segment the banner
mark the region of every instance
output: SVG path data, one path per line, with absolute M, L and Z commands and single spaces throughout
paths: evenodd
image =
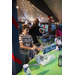
M 47 53 L 55 49 L 56 47 L 56 45 L 52 45 L 54 46 L 51 46 L 43 50 L 43 54 Z

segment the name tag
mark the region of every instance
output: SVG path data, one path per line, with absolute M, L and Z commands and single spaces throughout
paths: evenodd
M 56 45 L 52 45 L 54 46 L 51 46 L 43 50 L 43 54 L 47 53 L 55 49 L 56 47 Z

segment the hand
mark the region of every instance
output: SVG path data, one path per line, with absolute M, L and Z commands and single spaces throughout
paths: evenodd
M 39 48 L 36 49 L 39 51 L 41 51 L 41 49 Z
M 34 50 L 32 46 L 30 50 Z
M 40 47 L 44 47 L 44 45 L 42 43 Z
M 41 49 L 35 46 L 33 46 L 35 50 L 36 49 L 39 51 L 41 51 Z
M 34 46 L 30 48 L 32 49 L 30 50 L 35 50 L 36 48 L 36 46 Z
M 38 49 L 36 50 L 41 51 L 41 49 L 35 46 L 34 46 L 30 49 L 33 50 Z

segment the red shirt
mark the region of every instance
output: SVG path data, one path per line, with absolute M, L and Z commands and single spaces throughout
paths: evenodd
M 58 36 L 62 36 L 62 32 L 61 31 L 57 29 L 55 35 Z

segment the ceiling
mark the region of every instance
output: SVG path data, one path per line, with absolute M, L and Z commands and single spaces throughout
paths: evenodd
M 17 8 L 18 20 L 20 22 L 27 22 L 28 21 L 32 23 L 34 20 L 34 19 L 38 18 L 40 21 L 40 23 L 43 23 L 48 22 L 48 15 L 43 12 L 35 6 L 34 5 L 29 2 L 31 1 L 23 0 L 17 0 L 17 2 L 18 10 Z M 49 8 L 53 13 L 59 21 L 59 23 L 62 23 L 62 0 L 44 0 L 44 1 L 47 5 Z M 44 8 L 43 7 L 43 9 L 44 9 Z
M 33 22 L 34 20 L 34 19 L 38 18 L 40 21 L 40 23 L 47 22 L 48 22 L 48 16 L 43 12 L 32 4 L 28 1 L 26 0 L 17 0 L 17 6 L 20 8 L 17 9 L 18 19 L 19 22 L 25 22 L 26 21 L 26 17 L 27 18 L 29 22 Z M 22 13 L 23 13 L 23 14 L 22 15 Z M 24 16 L 25 16 L 25 17 L 24 18 Z
M 44 0 L 44 1 L 47 5 L 57 18 L 59 21 L 59 23 L 62 23 L 62 0 Z

